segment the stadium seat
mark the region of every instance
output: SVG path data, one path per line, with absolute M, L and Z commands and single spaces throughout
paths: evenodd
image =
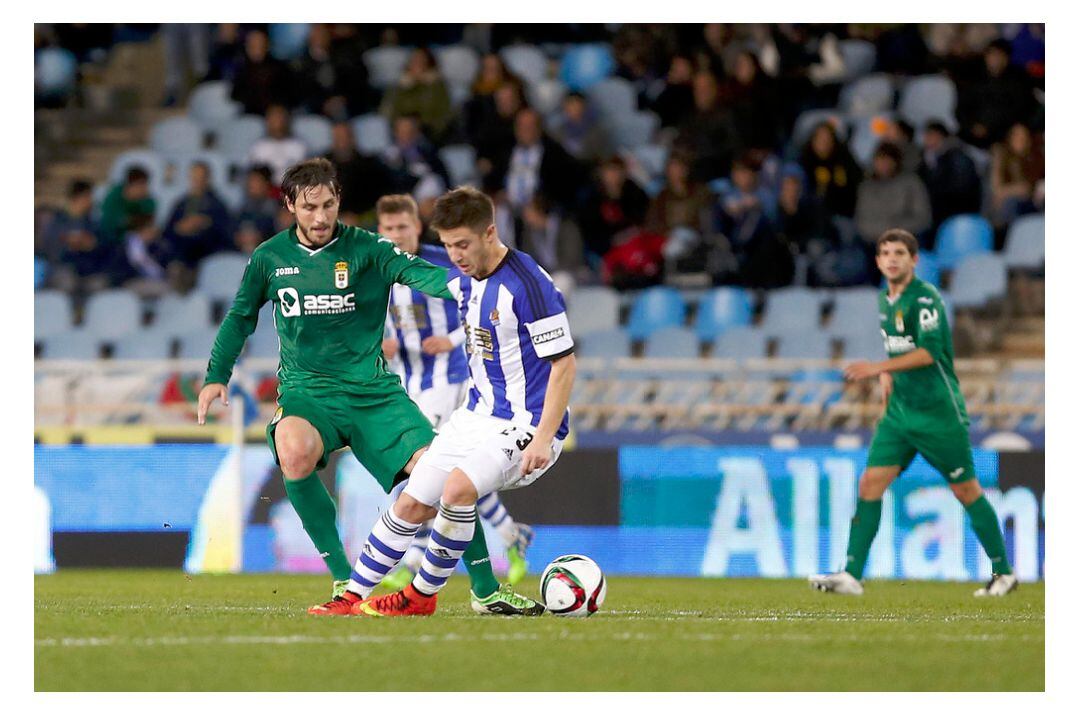
M 203 330 L 185 334 L 179 337 L 177 357 L 181 359 L 208 359 L 218 332 L 215 328 L 208 328 Z
M 69 50 L 59 47 L 46 47 L 35 51 L 34 56 L 34 83 L 35 97 L 46 100 L 52 100 L 63 99 L 72 93 L 76 85 L 78 66 L 75 56 Z
M 950 293 L 952 297 L 952 303 L 955 308 L 973 308 L 985 305 L 988 301 L 1003 298 L 1007 291 L 1007 273 L 1005 261 L 1001 256 L 993 253 L 980 253 L 967 256 L 961 260 L 955 271 L 950 284 Z
M 713 342 L 718 335 L 733 327 L 750 325 L 752 317 L 751 295 L 744 289 L 736 287 L 718 287 L 703 296 L 699 302 L 694 327 L 699 339 L 705 342 Z
M 215 136 L 215 149 L 229 161 L 235 163 L 245 163 L 249 151 L 254 143 L 265 136 L 265 123 L 262 117 L 254 115 L 243 115 L 230 120 L 219 128 Z
M 775 357 L 787 359 L 830 359 L 832 355 L 832 337 L 826 333 L 816 330 L 803 330 L 803 331 L 786 333 L 779 337 L 777 351 Z
M 700 354 L 700 343 L 694 332 L 687 328 L 678 326 L 659 329 L 650 335 L 645 345 L 643 356 L 647 358 L 697 358 Z
M 805 288 L 793 287 L 775 290 L 768 293 L 761 327 L 770 337 L 778 337 L 788 332 L 797 332 L 816 329 L 820 321 L 820 314 L 824 296 L 821 292 Z
M 35 291 L 34 298 L 34 337 L 36 342 L 70 330 L 72 326 L 72 314 L 70 300 L 67 294 L 61 291 L 51 290 Z
M 632 151 L 633 157 L 649 175 L 652 179 L 663 175 L 669 153 L 669 150 L 661 144 L 647 144 L 634 147 Z
M 110 168 L 109 179 L 111 184 L 122 183 L 126 178 L 128 170 L 135 167 L 139 167 L 145 170 L 149 175 L 151 192 L 155 192 L 165 184 L 167 176 L 167 162 L 162 156 L 149 149 L 131 149 L 123 152 L 115 158 Z
M 215 186 L 215 190 L 218 192 L 219 196 L 230 212 L 238 213 L 245 199 L 245 186 L 236 182 Z
M 1037 270 L 1043 268 L 1045 259 L 1045 227 L 1043 214 L 1032 214 L 1019 217 L 1009 226 L 1004 249 L 1004 257 L 1007 267 L 1011 269 Z
M 619 328 L 592 332 L 575 338 L 576 345 L 575 350 L 576 354 L 583 358 L 600 358 L 608 360 L 629 357 L 631 353 L 631 341 L 627 332 Z
M 312 25 L 305 23 L 270 23 L 268 30 L 268 34 L 270 46 L 270 52 L 273 57 L 286 62 L 299 59 L 304 55 Z
M 157 329 L 149 329 L 133 333 L 114 342 L 112 352 L 112 358 L 119 360 L 154 360 L 167 359 L 171 357 L 173 348 L 173 333 Z
M 140 300 L 133 292 L 122 289 L 109 289 L 92 294 L 86 302 L 83 321 L 80 330 L 101 340 L 113 340 L 139 330 L 142 320 L 142 309 Z
M 936 254 L 928 251 L 920 251 L 915 269 L 915 273 L 917 277 L 937 287 L 941 286 L 940 271 L 940 266 Z
M 41 356 L 46 359 L 77 360 L 91 360 L 98 359 L 101 354 L 100 346 L 102 342 L 98 336 L 90 334 L 83 330 L 73 330 L 54 335 L 43 341 Z
M 249 259 L 244 255 L 233 253 L 218 253 L 208 257 L 199 264 L 196 282 L 196 289 L 212 301 L 231 301 L 235 294 Z
M 731 328 L 720 335 L 713 345 L 712 356 L 716 358 L 744 360 L 762 358 L 767 357 L 768 345 L 768 337 L 761 329 L 749 326 L 741 326 Z
M 834 294 L 834 301 L 829 326 L 830 335 L 844 337 L 865 332 L 877 333 L 880 325 L 878 302 L 879 291 L 868 287 L 866 288 L 851 288 L 837 290 Z
M 611 137 L 616 148 L 623 149 L 633 149 L 650 143 L 660 125 L 659 117 L 651 111 L 634 111 L 621 115 L 612 117 L 607 123 L 610 129 Z
M 873 71 L 876 63 L 876 49 L 873 43 L 865 40 L 853 39 L 839 40 L 838 47 L 844 62 L 845 76 L 850 79 L 860 77 Z
M 847 137 L 847 127 L 846 120 L 840 112 L 830 109 L 813 109 L 801 112 L 795 122 L 791 137 L 791 146 L 798 150 L 807 142 L 818 125 L 824 122 L 828 122 L 832 124 L 841 140 Z
M 879 73 L 858 78 L 844 86 L 840 94 L 839 103 L 840 108 L 849 116 L 867 116 L 880 112 L 892 110 L 895 98 L 895 91 L 892 78 L 888 74 Z
M 332 143 L 332 124 L 328 118 L 318 115 L 303 115 L 295 118 L 292 123 L 292 132 L 307 145 L 309 153 L 320 155 L 329 151 Z
M 943 75 L 925 75 L 910 79 L 902 88 L 898 105 L 899 114 L 914 127 L 923 127 L 928 121 L 941 120 L 955 124 L 956 88 L 952 80 Z
M 687 306 L 680 292 L 676 289 L 665 286 L 655 286 L 641 291 L 633 302 L 627 327 L 630 337 L 636 340 L 644 340 L 657 330 L 664 327 L 681 325 L 684 320 Z
M 34 283 L 34 289 L 37 290 L 44 285 L 49 273 L 49 264 L 48 260 L 40 256 L 34 256 L 34 263 L 33 271 Z
M 363 55 L 363 60 L 368 70 L 370 82 L 374 86 L 381 89 L 386 89 L 397 83 L 407 63 L 410 52 L 408 48 L 393 46 L 380 46 L 367 50 Z
M 845 360 L 880 360 L 886 357 L 883 338 L 882 339 L 879 324 L 874 330 L 868 330 L 857 332 L 852 332 L 842 335 L 842 355 Z
M 454 186 L 458 186 L 469 183 L 475 180 L 477 176 L 476 153 L 474 148 L 467 144 L 458 144 L 445 147 L 439 151 L 439 156 L 446 168 L 450 176 L 451 182 Z
M 949 270 L 954 269 L 963 257 L 970 254 L 991 251 L 993 247 L 993 231 L 989 222 L 984 218 L 976 214 L 962 214 L 948 218 L 938 229 L 935 246 L 938 266 L 942 269 Z
M 556 79 L 544 79 L 534 82 L 529 82 L 526 88 L 526 95 L 530 105 L 544 116 L 550 115 L 558 110 L 567 92 L 566 86 Z
M 211 304 L 209 298 L 203 293 L 193 291 L 184 296 L 173 294 L 168 294 L 160 298 L 155 306 L 152 329 L 170 334 L 174 336 L 213 327 L 211 316 Z
M 392 144 L 391 130 L 388 120 L 380 114 L 371 113 L 363 115 L 354 119 L 351 124 L 358 149 L 362 154 L 375 155 L 380 154 Z
M 188 104 L 188 116 L 200 124 L 204 129 L 213 130 L 241 114 L 243 109 L 241 104 L 231 99 L 231 85 L 224 81 L 211 81 L 202 83 L 195 87 L 190 96 Z
M 159 188 L 154 194 L 155 203 L 154 214 L 156 226 L 163 228 L 166 224 L 176 204 L 185 194 L 187 189 L 186 182 L 175 181 Z
M 244 351 L 245 356 L 255 358 L 279 358 L 280 344 L 276 329 L 274 318 L 274 308 L 273 303 L 266 303 L 260 310 L 256 328 L 252 335 L 247 340 Z
M 584 91 L 613 73 L 616 66 L 611 47 L 605 44 L 596 43 L 571 46 L 562 57 L 559 75 L 564 84 L 573 91 Z
M 176 116 L 157 122 L 151 130 L 149 142 L 150 148 L 162 156 L 170 159 L 195 153 L 201 151 L 204 147 L 204 129 L 198 122 L 186 116 Z
M 186 187 L 188 183 L 188 176 L 191 166 L 196 163 L 204 163 L 209 167 L 212 187 L 224 201 L 224 194 L 228 187 L 239 186 L 239 184 L 230 182 L 230 172 L 229 163 L 222 154 L 212 151 L 202 151 L 177 158 L 176 163 L 176 176 L 173 183 Z
M 548 60 L 540 49 L 532 45 L 522 44 L 517 44 L 502 48 L 499 53 L 509 70 L 530 85 L 543 81 L 548 78 Z
M 475 50 L 467 45 L 452 45 L 435 49 L 434 52 L 440 72 L 448 84 L 453 84 L 469 86 L 474 81 L 480 66 L 480 60 Z
M 617 328 L 619 323 L 619 296 L 613 289 L 603 286 L 581 287 L 574 290 L 568 297 L 568 317 L 572 331 L 575 336 Z
M 855 118 L 851 120 L 851 136 L 849 142 L 849 149 L 856 160 L 862 167 L 869 169 L 872 162 L 874 152 L 883 140 L 893 116 L 890 112 L 882 112 L 872 116 Z
M 590 87 L 587 94 L 589 102 L 602 118 L 614 118 L 631 113 L 636 111 L 638 103 L 636 90 L 629 81 L 620 77 L 609 77 L 598 82 Z

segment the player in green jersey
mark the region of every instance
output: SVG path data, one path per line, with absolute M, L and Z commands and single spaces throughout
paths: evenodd
M 389 370 L 380 350 L 390 288 L 398 282 L 439 298 L 453 298 L 446 287 L 446 269 L 401 251 L 388 239 L 337 222 L 341 190 L 332 164 L 324 159 L 311 159 L 290 168 L 281 182 L 287 209 L 295 216 L 295 225 L 263 242 L 252 254 L 233 303 L 221 325 L 213 347 L 198 405 L 198 420 L 201 425 L 212 403 L 219 398 L 227 404 L 227 384 L 246 338 L 254 331 L 261 305 L 271 300 L 280 347 L 278 410 L 267 428 L 267 440 L 283 473 L 287 495 L 335 579 L 334 596 L 339 597 L 352 572 L 337 530 L 335 504 L 318 476 L 330 453 L 347 445 L 387 493 L 407 475 L 435 436 L 432 426 L 406 394 L 397 376 Z M 466 562 L 473 586 L 488 595 L 500 590 L 479 529 Z M 515 600 L 508 612 L 535 607 L 531 600 L 509 593 Z M 388 511 L 381 518 L 394 520 Z
M 879 311 L 888 359 L 880 362 L 857 361 L 846 368 L 845 377 L 852 381 L 875 378 L 879 379 L 886 407 L 872 439 L 866 469 L 859 481 L 857 506 L 851 524 L 845 569 L 838 573 L 810 577 L 812 586 L 826 592 L 858 595 L 864 591 L 860 582 L 872 542 L 878 529 L 884 492 L 919 453 L 943 476 L 970 517 L 975 534 L 992 563 L 992 579 L 975 596 L 1002 596 L 1017 588 L 1017 579 L 1012 575 L 997 514 L 981 490 L 974 469 L 966 408 L 954 371 L 952 341 L 944 305 L 936 288 L 914 276 L 919 244 L 909 231 L 890 229 L 877 239 L 877 265 L 888 283 L 879 298 Z

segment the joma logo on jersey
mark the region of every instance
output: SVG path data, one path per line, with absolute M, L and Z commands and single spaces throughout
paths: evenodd
M 544 343 L 563 337 L 565 333 L 564 329 L 561 326 L 552 330 L 537 334 L 532 337 L 532 341 L 534 345 L 538 345 Z
M 339 289 L 345 289 L 348 285 L 348 264 L 344 261 L 339 261 L 335 263 L 334 276 L 335 287 Z
M 295 275 L 299 275 L 300 271 L 299 267 L 293 266 L 291 267 L 280 267 L 275 270 L 275 277 L 288 276 Z

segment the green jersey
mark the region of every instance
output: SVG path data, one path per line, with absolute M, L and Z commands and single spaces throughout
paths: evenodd
M 909 419 L 927 413 L 934 417 L 953 416 L 963 424 L 968 424 L 966 409 L 953 366 L 953 346 L 945 308 L 939 293 L 934 286 L 918 278 L 914 279 L 896 299 L 889 299 L 887 289 L 881 292 L 879 298 L 879 315 L 886 351 L 891 358 L 919 348 L 927 350 L 934 360 L 933 364 L 921 368 L 893 373 L 893 391 L 886 411 L 897 417 Z
M 381 351 L 390 287 L 397 282 L 432 296 L 453 299 L 446 287 L 447 270 L 401 251 L 387 238 L 339 223 L 329 244 L 314 250 L 299 243 L 294 227 L 272 237 L 253 250 L 233 303 L 218 332 L 207 369 L 206 382 L 226 384 L 246 338 L 255 330 L 260 308 L 267 300 L 273 302 L 273 315 L 280 344 L 279 390 L 300 386 L 311 389 L 349 390 L 390 375 Z

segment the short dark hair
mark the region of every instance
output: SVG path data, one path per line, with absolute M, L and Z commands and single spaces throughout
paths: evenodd
M 1006 38 L 997 38 L 988 44 L 986 51 L 995 50 L 1002 52 L 1007 55 L 1011 55 L 1012 49 L 1011 43 Z
M 391 194 L 380 197 L 377 202 L 375 208 L 377 217 L 387 214 L 407 213 L 415 218 L 419 219 L 419 208 L 414 198 L 408 194 Z
M 249 175 L 254 173 L 260 176 L 269 183 L 272 183 L 273 177 L 272 169 L 268 165 L 262 164 L 258 164 L 249 168 L 248 173 Z
M 68 198 L 75 198 L 83 195 L 92 193 L 93 189 L 92 184 L 88 181 L 84 179 L 76 179 L 71 182 L 68 193 Z
M 340 196 L 341 188 L 334 165 L 329 160 L 320 157 L 303 161 L 289 168 L 283 177 L 281 187 L 284 197 L 291 203 L 295 203 L 300 193 L 322 186 L 327 186 L 335 196 Z
M 430 222 L 431 228 L 437 231 L 466 227 L 478 234 L 484 233 L 494 222 L 494 206 L 492 200 L 484 193 L 471 187 L 463 186 L 446 193 L 436 200 Z
M 140 166 L 133 166 L 128 169 L 126 176 L 126 183 L 129 184 L 144 181 L 149 181 L 149 175 L 147 171 Z
M 904 245 L 912 256 L 918 255 L 918 242 L 914 235 L 904 229 L 893 228 L 885 231 L 877 238 L 875 254 L 879 253 L 883 244 L 893 242 L 898 242 Z
M 874 157 L 883 156 L 891 159 L 899 168 L 902 162 L 903 156 L 902 150 L 895 143 L 889 142 L 881 142 L 875 150 Z
M 949 137 L 951 133 L 943 121 L 935 119 L 928 122 L 924 128 L 924 133 L 932 131 L 939 133 L 945 137 Z

